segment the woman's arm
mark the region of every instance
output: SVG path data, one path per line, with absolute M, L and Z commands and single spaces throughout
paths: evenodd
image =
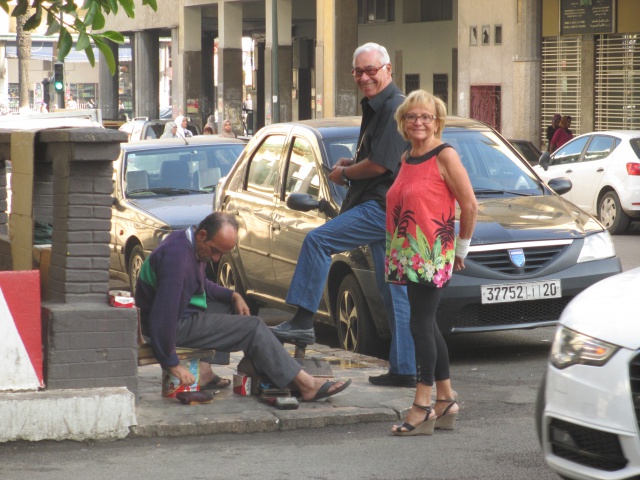
M 478 206 L 476 198 L 468 174 L 461 161 L 456 151 L 452 148 L 446 148 L 440 152 L 437 158 L 437 162 L 440 174 L 460 206 L 460 223 L 459 238 L 465 240 L 471 239 L 476 222 Z M 459 270 L 464 268 L 464 258 L 456 257 L 454 263 L 454 270 Z

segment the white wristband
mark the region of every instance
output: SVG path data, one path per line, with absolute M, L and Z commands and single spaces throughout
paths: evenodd
M 464 259 L 467 255 L 469 250 L 471 239 L 462 239 L 458 236 L 456 239 L 455 256 Z

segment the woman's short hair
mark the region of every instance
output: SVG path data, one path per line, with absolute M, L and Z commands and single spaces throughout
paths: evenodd
M 405 128 L 406 122 L 404 116 L 412 107 L 425 107 L 431 105 L 435 106 L 434 107 L 436 117 L 435 121 L 437 126 L 434 134 L 436 138 L 440 139 L 446 122 L 447 109 L 445 103 L 438 97 L 424 90 L 414 90 L 407 96 L 405 100 L 398 108 L 395 114 L 395 119 L 398 126 L 398 130 L 405 140 L 409 140 Z

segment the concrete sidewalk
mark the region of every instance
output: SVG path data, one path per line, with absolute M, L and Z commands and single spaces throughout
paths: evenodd
M 308 347 L 306 356 L 326 360 L 331 364 L 335 378 L 341 380 L 352 379 L 352 384 L 343 392 L 320 402 L 301 402 L 298 410 L 279 410 L 263 403 L 255 396 L 241 396 L 234 393 L 231 387 L 219 391 L 211 404 L 184 405 L 174 398 L 162 398 L 161 393 L 161 370 L 158 364 L 139 368 L 139 396 L 136 407 L 137 426 L 131 427 L 131 436 L 175 436 L 226 433 L 246 433 L 311 428 L 367 422 L 396 422 L 405 415 L 413 400 L 414 388 L 375 387 L 368 382 L 368 376 L 387 372 L 388 365 L 386 361 L 356 354 L 318 344 Z M 214 366 L 214 371 L 223 378 L 231 378 L 243 354 L 232 354 L 230 366 Z

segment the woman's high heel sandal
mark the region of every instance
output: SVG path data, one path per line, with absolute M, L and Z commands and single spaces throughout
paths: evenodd
M 442 414 L 437 417 L 435 424 L 435 429 L 453 430 L 459 411 L 449 413 L 449 410 L 458 402 L 454 399 L 444 399 L 442 400 L 436 400 L 436 402 L 448 402 L 449 404 L 444 410 Z
M 428 435 L 432 435 L 436 422 L 436 416 L 430 418 L 432 410 L 432 406 L 424 406 L 413 403 L 414 406 L 423 410 L 426 412 L 425 419 L 415 426 L 406 422 L 400 427 L 396 426 L 392 432 L 394 435 L 401 436 Z

